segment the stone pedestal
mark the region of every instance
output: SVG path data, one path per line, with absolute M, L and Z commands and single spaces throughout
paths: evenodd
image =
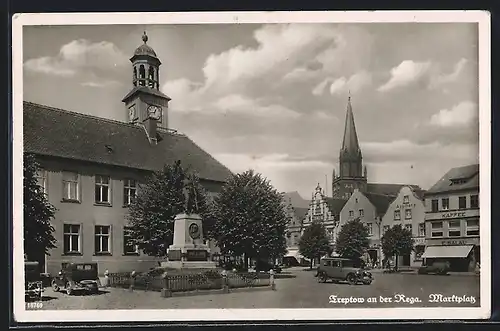
M 216 263 L 210 260 L 210 250 L 208 246 L 204 244 L 203 236 L 202 219 L 198 214 L 180 214 L 176 216 L 174 223 L 174 229 L 173 244 L 169 246 L 168 253 L 168 261 L 160 263 L 164 267 L 168 267 L 177 269 L 188 268 L 200 268 L 207 269 L 216 268 Z

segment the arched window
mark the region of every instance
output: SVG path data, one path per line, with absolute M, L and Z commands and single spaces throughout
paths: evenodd
M 149 68 L 148 79 L 152 80 L 156 80 L 154 78 L 155 75 L 154 74 L 154 67 L 150 66 Z
M 136 80 L 137 78 L 137 70 L 135 66 L 133 69 L 133 79 Z
M 139 72 L 139 77 L 140 79 L 144 79 L 145 77 L 145 70 L 144 65 L 140 65 Z

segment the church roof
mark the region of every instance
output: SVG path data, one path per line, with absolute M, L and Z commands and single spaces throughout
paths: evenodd
M 185 135 L 158 129 L 158 141 L 157 145 L 151 145 L 143 127 L 50 107 L 29 102 L 24 102 L 23 116 L 24 148 L 25 152 L 48 156 L 112 165 L 148 171 L 156 171 L 162 169 L 164 165 L 180 160 L 182 165 L 196 172 L 202 179 L 223 182 L 231 175 L 231 171 L 206 152 Z
M 341 211 L 344 206 L 347 202 L 347 200 L 342 199 L 338 199 L 329 197 L 325 197 L 325 199 L 328 205 L 329 209 L 332 213 L 333 215 L 337 215 L 340 214 Z
M 392 196 L 396 197 L 403 186 L 409 186 L 421 200 L 425 191 L 421 189 L 418 185 L 408 184 L 399 184 L 377 183 L 368 183 L 367 186 L 366 192 L 377 194 Z
M 377 215 L 384 215 L 386 212 L 391 202 L 394 200 L 395 196 L 391 196 L 387 195 L 372 193 L 364 193 L 364 194 L 369 201 L 373 204 L 376 210 Z
M 347 106 L 347 110 L 346 114 L 345 123 L 344 135 L 341 150 L 347 151 L 353 153 L 360 153 L 360 149 L 356 130 L 355 126 L 354 117 L 351 104 L 350 97 L 349 97 Z
M 479 189 L 479 164 L 465 166 L 452 168 L 429 189 L 426 193 L 436 193 L 443 192 L 458 191 L 468 189 Z

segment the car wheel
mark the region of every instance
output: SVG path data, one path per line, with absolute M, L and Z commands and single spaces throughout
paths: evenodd
M 327 274 L 322 273 L 318 275 L 318 282 L 326 283 L 327 278 L 326 275 Z
M 67 295 L 72 295 L 73 293 L 73 289 L 72 291 L 71 285 L 68 281 L 65 286 L 66 291 Z
M 55 281 L 56 280 L 52 281 L 52 282 L 51 286 L 54 292 L 59 292 L 60 290 L 60 288 Z
M 355 275 L 353 274 L 349 274 L 346 279 L 349 284 L 352 285 L 356 285 L 357 281 Z
M 366 285 L 370 285 L 372 282 L 372 280 L 368 281 L 365 281 L 364 284 Z

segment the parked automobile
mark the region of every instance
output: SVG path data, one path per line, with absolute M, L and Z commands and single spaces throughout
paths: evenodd
M 373 277 L 371 273 L 363 268 L 363 262 L 345 258 L 334 258 L 325 258 L 321 259 L 320 264 L 317 269 L 316 277 L 318 277 L 318 282 L 325 282 L 330 279 L 334 282 L 345 281 L 352 285 L 360 283 L 368 285 L 372 283 Z
M 261 271 L 268 272 L 272 269 L 273 269 L 275 273 L 281 273 L 282 269 L 282 267 L 278 265 L 273 264 L 267 261 L 260 260 L 256 262 L 255 269 L 257 271 Z
M 68 295 L 72 294 L 76 291 L 85 291 L 91 293 L 98 293 L 99 281 L 97 263 L 69 263 L 59 272 L 58 276 L 54 277 L 52 281 L 52 287 L 54 291 L 65 290 Z
M 418 271 L 419 274 L 426 274 L 447 275 L 450 270 L 450 264 L 447 260 L 446 262 L 435 262 L 430 265 L 424 265 L 419 268 Z
M 40 271 L 40 267 L 38 262 L 32 261 L 25 261 L 25 297 L 28 299 L 35 299 L 40 300 L 44 291 L 42 279 Z

